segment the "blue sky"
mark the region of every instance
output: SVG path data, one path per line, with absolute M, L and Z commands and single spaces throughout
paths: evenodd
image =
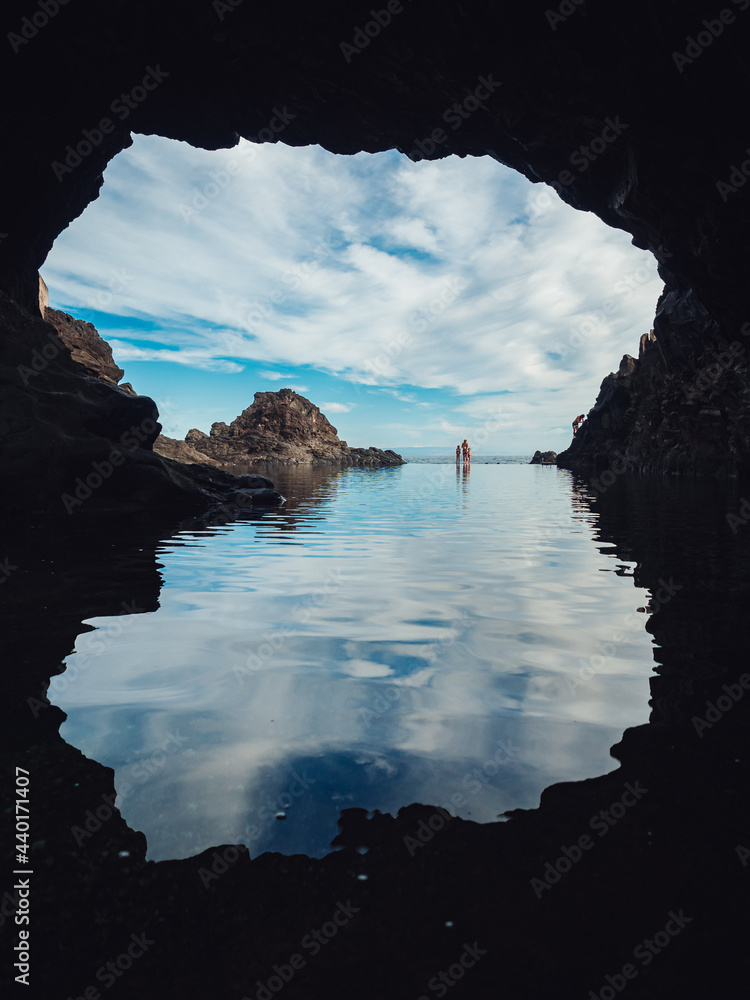
M 351 446 L 452 448 L 466 435 L 475 453 L 530 454 L 535 448 L 561 450 L 570 442 L 572 418 L 592 407 L 602 378 L 617 367 L 624 352 L 637 355 L 640 335 L 650 329 L 661 286 L 652 256 L 631 246 L 629 236 L 563 204 L 549 187 L 536 185 L 487 157 L 413 163 L 395 151 L 340 157 L 318 147 L 256 146 L 243 140 L 234 150 L 206 151 L 160 137 L 134 136 L 134 144 L 109 165 L 100 197 L 58 239 L 41 271 L 50 289 L 50 304 L 94 323 L 113 347 L 115 358 L 136 390 L 157 400 L 165 433 L 180 438 L 193 426 L 208 432 L 213 421 L 230 421 L 252 402 L 254 392 L 291 387 L 317 403 Z

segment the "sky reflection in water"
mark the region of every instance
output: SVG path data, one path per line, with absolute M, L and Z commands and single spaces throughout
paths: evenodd
M 158 612 L 92 620 L 97 630 L 81 636 L 68 663 L 88 664 L 71 683 L 56 677 L 49 696 L 68 713 L 63 738 L 116 771 L 117 803 L 129 825 L 146 833 L 151 859 L 181 858 L 221 843 L 246 843 L 254 856 L 266 850 L 321 855 L 328 851 L 340 809 L 351 806 L 394 812 L 414 800 L 434 804 L 479 822 L 493 821 L 506 809 L 535 806 L 547 784 L 597 775 L 617 766 L 608 751 L 626 727 L 646 722 L 654 646 L 638 608 L 648 603 L 645 591 L 634 589 L 630 567 L 599 551 L 593 540 L 595 517 L 574 493 L 570 474 L 555 469 L 514 465 L 475 465 L 468 475 L 449 466 L 411 465 L 392 470 L 291 470 L 274 476 L 289 502 L 283 509 L 171 539 L 159 551 L 164 583 Z

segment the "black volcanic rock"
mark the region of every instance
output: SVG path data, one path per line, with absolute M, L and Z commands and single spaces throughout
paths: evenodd
M 557 455 L 554 451 L 547 451 L 543 452 L 536 450 L 529 463 L 529 464 L 540 465 L 553 465 L 556 463 Z
M 633 381 L 633 408 L 619 440 L 631 466 L 729 471 L 748 468 L 743 325 L 750 320 L 750 188 L 741 169 L 749 146 L 741 108 L 750 89 L 745 66 L 750 21 L 739 4 L 728 4 L 730 24 L 718 21 L 718 35 L 706 35 L 707 9 L 695 1 L 636 0 L 626 5 L 571 4 L 564 14 L 536 0 L 523 4 L 477 0 L 413 0 L 366 34 L 373 5 L 361 2 L 272 5 L 182 3 L 178 18 L 165 0 L 134 0 L 111 11 L 92 0 L 78 0 L 20 35 L 28 10 L 20 3 L 5 4 L 1 18 L 10 51 L 1 68 L 5 93 L 15 95 L 0 110 L 5 156 L 0 167 L 4 203 L 0 211 L 0 288 L 30 310 L 38 306 L 38 271 L 54 239 L 97 195 L 107 162 L 130 143 L 130 131 L 168 136 L 210 149 L 232 147 L 239 136 L 298 145 L 317 143 L 337 153 L 399 149 L 412 158 L 486 154 L 555 189 L 564 201 L 632 234 L 636 245 L 653 251 L 668 289 L 655 324 L 667 368 Z M 741 347 L 709 398 L 674 410 L 682 379 L 696 381 L 735 340 Z M 433 141 L 446 109 L 474 94 L 481 83 L 483 97 L 477 110 Z M 565 460 L 589 459 L 585 435 Z M 687 303 L 696 322 L 685 325 L 682 306 Z M 64 102 L 48 97 L 64 81 Z M 712 40 L 696 52 L 695 38 L 701 33 Z M 682 452 L 694 445 L 701 455 L 695 462 Z M 120 100 L 134 92 L 129 107 Z

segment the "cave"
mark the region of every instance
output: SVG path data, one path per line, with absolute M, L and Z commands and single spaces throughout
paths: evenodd
M 651 681 L 652 719 L 612 749 L 621 767 L 605 776 L 546 789 L 540 807 L 485 827 L 456 821 L 405 866 L 402 840 L 436 815 L 430 805 L 412 804 L 395 818 L 345 810 L 335 852 L 321 861 L 278 855 L 233 859 L 231 871 L 206 889 L 198 873 L 224 863 L 230 844 L 180 862 L 146 862 L 143 837 L 117 818 L 79 850 L 71 831 L 79 814 L 113 795 L 113 774 L 63 742 L 58 731 L 63 716 L 44 695 L 86 617 L 113 613 L 136 592 L 142 608 L 155 607 L 157 542 L 184 519 L 220 507 L 237 483 L 229 474 L 170 462 L 150 450 L 159 427 L 155 403 L 87 377 L 39 314 L 38 273 L 57 236 L 97 197 L 107 164 L 139 134 L 164 136 L 207 149 L 228 149 L 245 140 L 321 146 L 340 155 L 396 149 L 412 158 L 488 156 L 553 189 L 564 202 L 628 233 L 657 259 L 664 289 L 637 358 L 607 377 L 587 421 L 557 464 L 580 475 L 626 469 L 643 477 L 626 495 L 612 491 L 587 501 L 600 517 L 599 539 L 636 562 L 647 587 L 687 574 L 691 553 L 669 546 L 670 476 L 688 480 L 696 509 L 726 479 L 741 515 L 750 448 L 747 182 L 750 138 L 739 120 L 746 83 L 750 0 L 731 0 L 722 10 L 664 0 L 605 5 L 589 0 L 517 4 L 482 0 L 292 3 L 263 10 L 245 0 L 94 4 L 91 0 L 11 1 L 4 6 L 3 205 L 0 215 L 0 301 L 6 565 L 34 566 L 49 584 L 42 605 L 23 575 L 7 606 L 2 742 L 6 776 L 17 766 L 44 776 L 37 809 L 46 834 L 37 860 L 56 871 L 35 884 L 35 996 L 243 997 L 260 995 L 260 978 L 276 965 L 285 998 L 446 995 L 427 985 L 446 961 L 475 961 L 471 979 L 451 985 L 450 996 L 632 996 L 700 996 L 746 983 L 743 922 L 748 878 L 746 719 L 747 539 L 735 531 L 724 568 L 706 564 L 702 585 L 680 593 L 653 626 L 669 653 Z M 609 838 L 594 864 L 541 898 L 532 885 L 550 858 L 578 859 L 578 838 L 593 816 L 621 799 L 625 787 L 645 801 Z M 118 476 L 98 492 L 81 523 L 72 524 L 58 501 L 63 491 L 135 427 L 143 430 Z M 330 920 L 339 905 L 362 915 L 299 976 L 288 960 L 305 932 Z M 13 861 L 3 847 L 2 974 L 14 987 Z M 635 946 L 660 934 L 669 944 L 646 971 L 627 962 Z M 97 970 L 132 946 L 139 956 L 128 976 L 94 978 Z M 482 107 L 453 132 L 441 128 L 446 110 L 469 99 Z M 701 738 L 692 723 L 722 698 L 734 707 Z M 362 845 L 369 846 L 369 881 L 351 883 L 351 859 Z M 435 915 L 463 921 L 466 937 L 457 947 L 435 924 Z M 70 564 L 87 568 L 91 583 L 84 594 L 65 591 Z M 113 571 L 127 557 L 137 569 L 126 593 Z M 102 542 L 108 518 L 118 520 L 117 541 Z

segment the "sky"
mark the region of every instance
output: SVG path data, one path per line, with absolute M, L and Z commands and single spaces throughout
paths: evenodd
M 317 404 L 351 446 L 451 451 L 466 436 L 475 454 L 530 455 L 535 449 L 561 451 L 570 443 L 572 419 L 593 406 L 601 381 L 627 353 L 637 356 L 640 335 L 650 329 L 661 286 L 653 256 L 632 246 L 628 235 L 564 204 L 550 187 L 531 182 L 488 157 L 414 162 L 395 151 L 342 157 L 315 146 L 256 145 L 243 140 L 232 150 L 208 151 L 156 136 L 134 136 L 134 143 L 107 167 L 100 197 L 59 236 L 41 272 L 50 290 L 50 305 L 95 324 L 137 392 L 156 399 L 165 434 L 182 439 L 192 426 L 208 432 L 213 421 L 230 422 L 253 401 L 254 392 L 292 388 Z

